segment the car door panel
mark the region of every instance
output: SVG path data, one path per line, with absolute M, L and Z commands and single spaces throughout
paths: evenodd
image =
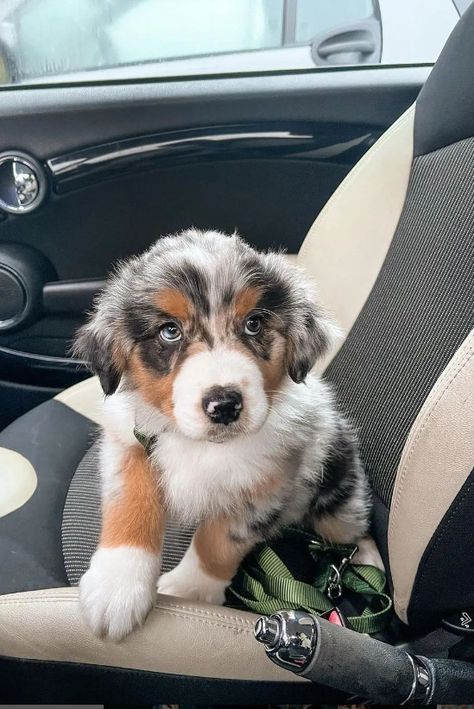
M 12 389 L 20 392 L 14 407 L 5 407 L 0 419 L 0 427 L 41 399 L 86 376 L 85 366 L 68 358 L 70 340 L 115 261 L 147 248 L 158 236 L 192 226 L 239 232 L 258 248 L 283 247 L 296 254 L 312 221 L 349 170 L 388 125 L 414 100 L 429 70 L 423 67 L 278 73 L 273 76 L 246 76 L 214 79 L 53 87 L 0 91 L 0 152 L 20 150 L 41 162 L 48 177 L 48 193 L 42 206 L 28 214 L 2 216 L 0 223 L 0 274 L 2 245 L 32 248 L 52 266 L 42 285 L 33 316 L 18 326 L 0 328 L 0 391 L 2 399 L 11 398 Z

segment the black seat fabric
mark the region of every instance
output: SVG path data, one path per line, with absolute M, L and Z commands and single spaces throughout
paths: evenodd
M 67 585 L 68 581 L 62 555 L 62 517 L 70 482 L 85 452 L 97 436 L 98 427 L 89 419 L 81 415 L 62 403 L 53 399 L 32 410 L 0 433 L 0 448 L 17 452 L 30 462 L 37 475 L 37 487 L 34 493 L 23 506 L 0 518 L 0 594 L 62 586 Z
M 99 425 L 57 400 L 53 399 L 32 410 L 0 433 L 0 447 L 20 454 L 32 465 L 37 477 L 37 487 L 33 495 L 19 508 L 0 518 L 0 556 L 2 572 L 0 576 L 0 594 L 76 585 L 87 568 L 98 541 L 100 530 L 100 492 L 98 443 Z M 179 562 L 191 540 L 193 528 L 185 528 L 171 520 L 167 524 L 164 543 L 162 566 L 164 572 L 170 570 Z

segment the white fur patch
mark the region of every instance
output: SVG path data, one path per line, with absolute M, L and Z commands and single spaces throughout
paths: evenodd
M 135 410 L 134 403 L 128 392 L 119 391 L 111 396 L 106 397 L 103 403 L 103 417 L 104 421 L 103 426 L 113 440 L 125 447 L 132 445 L 136 442 L 133 432 L 135 421 Z
M 216 347 L 211 350 L 206 350 L 193 355 L 185 360 L 174 382 L 173 393 L 174 416 L 179 430 L 187 437 L 197 440 L 208 440 L 210 423 L 202 408 L 202 401 L 207 391 L 217 386 L 237 388 L 241 391 L 243 399 L 243 408 L 237 424 L 240 435 L 253 432 L 261 427 L 268 413 L 268 403 L 264 389 L 261 371 L 253 359 L 234 349 L 223 347 Z
M 373 566 L 383 571 L 385 571 L 384 565 L 380 554 L 373 538 L 369 536 L 367 536 L 357 541 L 359 550 L 352 560 L 354 564 L 368 565 Z
M 292 488 L 291 503 L 287 508 L 287 525 L 299 521 L 307 505 L 307 488 L 299 486 L 297 490 L 291 481 L 298 467 L 302 465 L 301 474 L 314 477 L 314 471 L 319 469 L 326 451 L 326 439 L 333 433 L 334 417 L 331 408 L 331 399 L 325 386 L 317 378 L 309 377 L 305 386 L 288 382 L 274 402 L 263 425 L 255 433 L 238 436 L 222 443 L 194 440 L 175 430 L 165 431 L 159 435 L 153 457 L 159 470 L 167 503 L 172 513 L 187 523 L 197 523 L 203 519 L 222 514 L 230 514 L 241 509 L 242 494 L 255 488 L 271 475 L 283 477 Z M 290 450 L 304 450 L 303 460 L 296 455 L 287 455 Z M 319 436 L 315 439 L 314 432 L 317 427 Z
M 191 543 L 182 560 L 172 571 L 164 574 L 159 578 L 157 587 L 158 593 L 194 600 L 204 601 L 216 605 L 222 605 L 225 599 L 225 590 L 231 580 L 223 581 L 207 574 L 201 567 L 199 559 L 194 547 L 194 543 Z
M 156 594 L 156 580 L 159 572 L 160 560 L 158 556 L 137 547 L 120 546 L 115 548 L 99 547 L 92 558 L 89 570 L 83 576 L 79 585 L 79 595 L 83 616 L 94 634 L 112 640 L 117 641 L 131 632 L 133 628 L 143 623 L 153 605 Z

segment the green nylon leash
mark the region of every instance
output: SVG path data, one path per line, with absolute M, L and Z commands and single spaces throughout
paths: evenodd
M 385 591 L 386 585 L 385 573 L 373 566 L 350 564 L 350 557 L 357 549 L 356 545 L 331 545 L 301 530 L 291 529 L 286 531 L 283 537 L 307 552 L 309 567 L 314 568 L 313 583 L 296 579 L 271 545 L 260 545 L 243 562 L 229 590 L 244 606 L 257 613 L 268 615 L 283 609 L 301 609 L 319 615 L 334 608 L 337 599 L 327 593 L 336 580 L 340 583 L 339 593 L 343 596 L 349 592 L 364 606 L 360 615 L 352 615 L 347 618 L 349 626 L 357 632 L 372 634 L 381 631 L 387 624 L 391 616 L 392 600 Z

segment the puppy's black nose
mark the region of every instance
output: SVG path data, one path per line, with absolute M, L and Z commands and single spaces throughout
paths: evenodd
M 238 391 L 219 386 L 211 389 L 204 397 L 202 401 L 202 406 L 206 414 L 213 423 L 227 425 L 237 420 L 243 407 L 242 396 Z

